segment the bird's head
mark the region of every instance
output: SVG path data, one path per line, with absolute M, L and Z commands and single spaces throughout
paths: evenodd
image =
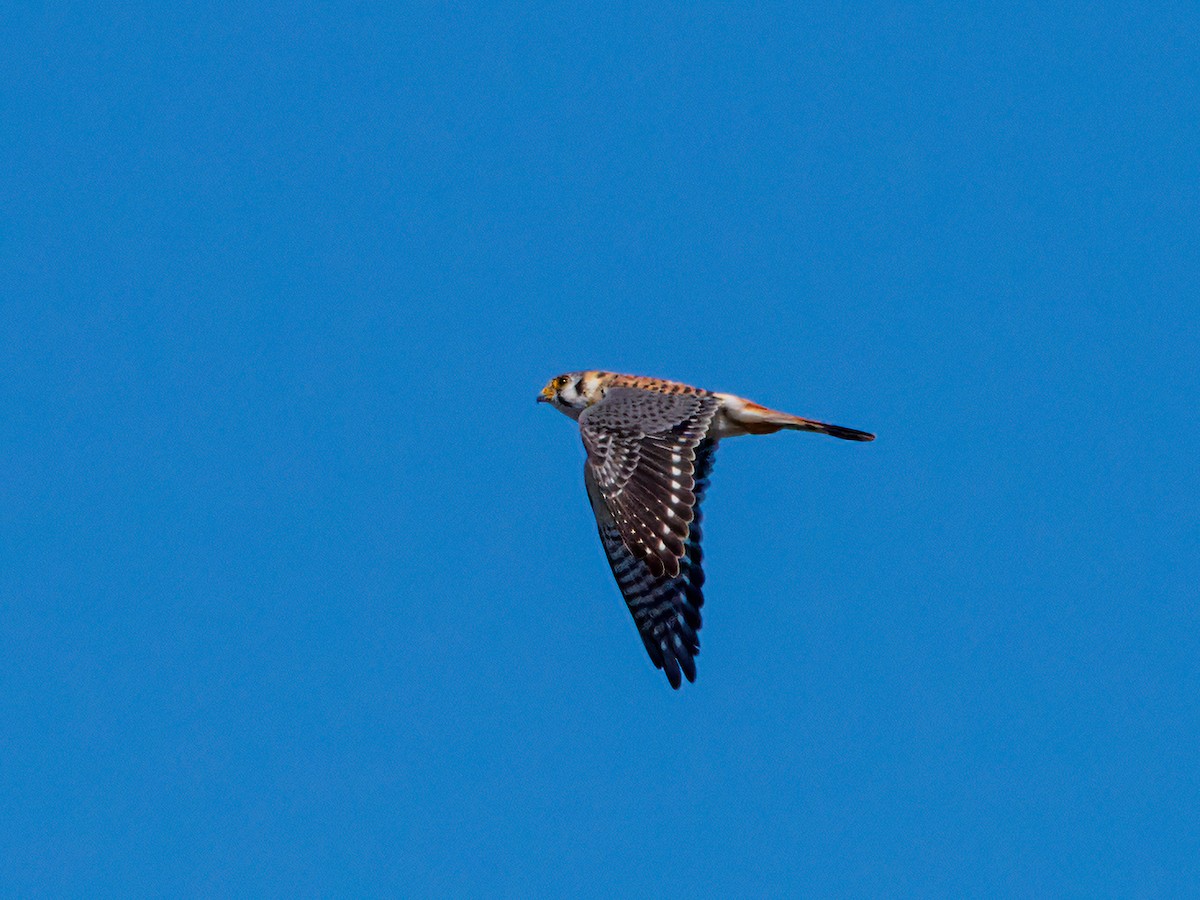
M 537 402 L 548 402 L 572 418 L 577 418 L 582 411 L 602 398 L 607 381 L 608 373 L 596 371 L 586 371 L 562 374 L 550 380 L 537 397 Z

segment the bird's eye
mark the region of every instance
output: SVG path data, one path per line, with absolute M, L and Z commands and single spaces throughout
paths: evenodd
M 565 387 L 569 380 L 564 376 L 560 376 L 555 380 L 556 387 L 560 388 Z

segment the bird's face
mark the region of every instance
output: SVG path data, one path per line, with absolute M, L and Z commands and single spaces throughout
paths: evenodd
M 601 399 L 603 395 L 604 381 L 603 377 L 606 373 L 590 371 L 561 374 L 548 382 L 537 397 L 538 402 L 548 402 L 572 418 L 578 418 L 584 409 Z

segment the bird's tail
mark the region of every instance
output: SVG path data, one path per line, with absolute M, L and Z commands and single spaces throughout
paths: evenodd
M 781 428 L 787 429 L 816 432 L 845 440 L 865 442 L 872 441 L 876 438 L 874 434 L 842 426 L 822 422 L 801 417 L 782 414 L 783 421 L 779 422 Z
M 748 434 L 767 434 L 786 429 L 822 433 L 839 439 L 865 442 L 875 440 L 875 435 L 867 432 L 797 416 L 764 407 L 755 403 L 735 397 L 734 402 L 726 402 L 726 415 Z

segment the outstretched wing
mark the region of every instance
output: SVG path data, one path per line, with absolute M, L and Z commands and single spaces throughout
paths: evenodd
M 585 482 L 597 521 L 599 533 L 615 578 L 629 608 L 651 660 L 657 668 L 663 669 L 672 687 L 679 688 L 682 674 L 690 681 L 696 680 L 695 657 L 699 652 L 700 609 L 704 601 L 702 589 L 704 583 L 700 505 L 707 487 L 716 447 L 715 441 L 705 440 L 696 448 L 692 492 L 694 496 L 693 513 L 677 576 L 653 574 L 645 561 L 630 551 L 596 481 L 591 464 L 585 465 Z
M 586 467 L 629 552 L 645 564 L 652 576 L 678 577 L 696 501 L 694 490 L 696 450 L 706 436 L 720 402 L 710 394 L 669 394 L 633 388 L 612 388 L 602 401 L 586 409 L 578 419 L 588 458 Z
M 602 401 L 582 412 L 579 422 L 588 457 L 585 467 L 585 481 L 609 563 L 653 663 L 664 671 L 673 687 L 678 688 L 682 675 L 694 681 L 703 583 L 699 506 L 711 467 L 716 442 L 705 438 L 720 402 L 708 394 L 668 394 L 633 388 L 611 388 Z

